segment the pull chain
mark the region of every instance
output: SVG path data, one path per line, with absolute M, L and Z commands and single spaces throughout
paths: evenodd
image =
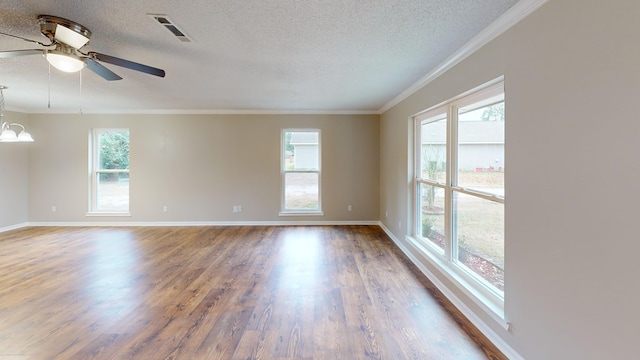
M 82 105 L 83 101 L 82 96 L 82 71 L 79 71 L 80 77 L 80 102 L 79 100 L 80 105 L 79 114 L 81 115 L 83 114 Z
M 51 106 L 51 65 L 52 64 L 48 63 L 48 107 L 50 110 Z

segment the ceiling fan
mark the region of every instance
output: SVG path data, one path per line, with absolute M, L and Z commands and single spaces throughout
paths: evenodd
M 164 70 L 135 62 L 92 51 L 85 53 L 79 50 L 89 42 L 92 32 L 84 26 L 67 19 L 49 15 L 40 15 L 37 20 L 42 34 L 50 40 L 49 44 L 1 32 L 0 34 L 20 39 L 41 45 L 44 49 L 35 49 L 4 51 L 0 51 L 0 58 L 4 58 L 31 55 L 43 55 L 51 65 L 64 72 L 78 72 L 85 66 L 90 70 L 108 81 L 121 80 L 121 77 L 104 66 L 100 62 L 111 64 L 160 77 L 166 76 Z

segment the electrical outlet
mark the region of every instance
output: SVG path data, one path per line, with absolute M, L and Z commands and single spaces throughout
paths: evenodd
M 168 207 L 166 206 L 167 205 L 163 206 L 163 212 L 167 212 L 168 211 Z
M 55 205 L 51 207 L 51 211 L 54 212 L 58 211 L 57 210 L 57 208 Z
M 385 210 L 385 218 L 388 218 L 388 214 L 389 215 L 387 210 L 386 212 Z
M 234 205 L 232 208 L 232 212 L 234 213 L 241 212 L 242 210 L 242 206 L 240 205 Z
M 352 211 L 352 205 L 348 205 L 347 207 L 347 211 L 350 211 L 348 212 Z

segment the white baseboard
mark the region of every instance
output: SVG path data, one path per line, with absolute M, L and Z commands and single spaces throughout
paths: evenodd
M 20 223 L 22 224 L 17 224 L 4 227 L 0 228 L 0 233 L 1 233 L 5 232 L 22 228 L 29 226 L 29 224 L 27 223 Z
M 344 225 L 379 225 L 379 221 L 199 221 L 195 222 L 191 221 L 147 222 L 131 222 L 123 221 L 115 222 L 111 221 L 87 222 L 31 222 L 18 227 L 32 226 L 33 227 L 44 227 L 46 226 L 59 227 L 65 226 L 70 227 L 80 227 L 84 226 L 97 227 L 141 227 L 145 226 L 152 227 L 168 227 L 211 226 L 293 226 L 297 225 L 302 226 Z
M 426 261 L 421 261 L 407 248 L 403 242 L 399 241 L 391 231 L 380 221 L 379 225 L 383 230 L 399 248 L 411 261 L 438 289 L 462 314 L 500 350 L 508 358 L 512 360 L 524 360 L 524 358 L 519 354 L 500 336 L 484 321 L 473 311 L 468 307 L 462 299 L 461 299 L 438 279 L 439 278 L 425 266 Z

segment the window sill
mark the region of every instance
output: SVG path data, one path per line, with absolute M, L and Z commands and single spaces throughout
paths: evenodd
M 132 213 L 126 212 L 89 212 L 85 214 L 88 217 L 130 217 Z
M 504 299 L 498 298 L 489 294 L 487 291 L 483 291 L 482 286 L 474 281 L 469 279 L 469 275 L 463 274 L 454 266 L 443 259 L 443 255 L 435 253 L 428 244 L 425 244 L 420 240 L 412 236 L 407 236 L 406 239 L 417 249 L 422 253 L 423 257 L 453 284 L 458 290 L 462 292 L 504 329 L 509 331 L 510 324 L 506 318 L 504 311 Z
M 323 216 L 325 212 L 317 210 L 313 210 L 315 211 L 283 211 L 279 212 L 279 216 Z

